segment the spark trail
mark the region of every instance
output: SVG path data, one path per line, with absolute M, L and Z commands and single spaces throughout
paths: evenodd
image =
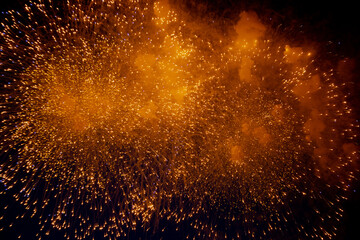
M 356 127 L 343 85 L 336 71 L 322 66 L 312 46 L 297 46 L 277 35 L 252 12 L 242 12 L 236 25 L 224 26 L 209 19 L 196 20 L 175 4 L 164 1 L 54 1 L 29 1 L 22 13 L 11 11 L 3 16 L 1 38 L 1 153 L 2 157 L 0 175 L 5 194 L 15 188 L 15 199 L 27 208 L 25 215 L 38 216 L 43 236 L 54 234 L 60 229 L 68 239 L 88 239 L 98 232 L 111 239 L 134 237 L 139 229 L 147 236 L 165 236 L 171 227 L 188 237 L 211 238 L 279 239 L 284 236 L 315 239 L 330 238 L 336 235 L 337 223 L 342 215 L 341 204 L 357 169 Z M 4 217 L 1 225 L 7 224 Z

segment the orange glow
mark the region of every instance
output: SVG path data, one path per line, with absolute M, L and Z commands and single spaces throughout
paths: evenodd
M 49 1 L 30 1 L 23 16 L 12 11 L 0 35 L 1 63 L 5 65 L 2 99 L 1 151 L 7 159 L 0 163 L 0 177 L 6 188 L 23 189 L 14 197 L 35 215 L 41 215 L 41 226 L 48 226 L 68 232 L 67 239 L 85 239 L 95 236 L 99 230 L 108 239 L 133 238 L 131 234 L 141 229 L 150 234 L 166 231 L 166 224 L 172 224 L 189 232 L 196 232 L 199 239 L 226 239 L 225 230 L 235 229 L 230 238 L 269 239 L 273 236 L 282 236 L 283 227 L 292 221 L 295 226 L 293 230 L 308 239 L 321 239 L 335 236 L 336 230 L 328 232 L 324 230 L 330 223 L 339 221 L 342 209 L 331 206 L 341 203 L 342 193 L 331 199 L 320 192 L 348 189 L 359 166 L 358 160 L 357 125 L 348 99 L 347 84 L 341 82 L 352 74 L 353 63 L 345 58 L 331 67 L 326 66 L 313 45 L 296 43 L 282 36 L 253 11 L 242 11 L 236 20 L 230 21 L 194 16 L 175 1 L 150 1 L 110 0 L 68 1 L 58 8 Z M 311 202 L 311 212 L 318 223 L 296 224 L 294 204 L 304 200 Z M 209 211 L 217 218 L 211 219 L 208 215 Z M 322 209 L 323 205 L 332 207 Z

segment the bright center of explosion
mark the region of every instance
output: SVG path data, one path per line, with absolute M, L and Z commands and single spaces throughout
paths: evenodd
M 20 177 L 24 185 L 22 191 L 29 195 L 33 192 L 43 191 L 44 200 L 23 200 L 20 194 L 15 197 L 36 212 L 40 209 L 50 209 L 49 219 L 55 228 L 71 230 L 66 235 L 82 239 L 100 230 L 113 237 L 124 237 L 129 229 L 148 228 L 156 232 L 162 221 L 189 224 L 205 238 L 215 238 L 238 223 L 244 226 L 231 234 L 258 239 L 275 236 L 285 223 L 292 220 L 292 199 L 307 198 L 318 203 L 310 208 L 316 215 L 329 214 L 321 205 L 323 200 L 332 206 L 341 197 L 329 200 L 319 195 L 323 189 L 345 188 L 353 176 L 345 170 L 352 167 L 357 148 L 352 141 L 354 125 L 349 122 L 351 110 L 335 79 L 334 69 L 324 71 L 315 60 L 316 51 L 310 46 L 293 46 L 264 25 L 254 12 L 242 12 L 236 25 L 220 26 L 214 21 L 192 18 L 182 10 L 163 0 L 154 3 L 93 0 L 83 6 L 77 1 L 67 4 L 68 12 L 62 13 L 52 5 L 38 3 L 26 6 L 29 26 L 15 22 L 5 29 L 2 57 L 11 55 L 18 60 L 6 70 L 16 75 L 15 83 L 8 87 L 19 95 L 12 101 L 6 92 L 3 96 L 20 106 L 10 118 L 3 121 L 6 143 L 0 147 L 7 153 L 14 145 L 19 153 L 14 173 L 9 171 L 11 164 L 2 163 L 1 177 L 14 187 L 24 168 L 28 175 Z M 315 216 L 313 226 L 303 221 L 295 227 L 301 236 L 322 237 L 329 232 L 318 232 L 330 220 Z M 22 45 L 18 47 L 19 37 L 12 28 L 24 33 Z M 210 219 L 206 212 L 215 212 L 216 220 Z M 218 228 L 218 222 L 224 222 L 226 230 Z M 88 216 L 96 216 L 99 221 L 91 222 Z M 31 58 L 21 57 L 22 53 L 32 54 Z M 334 213 L 341 215 L 341 208 Z

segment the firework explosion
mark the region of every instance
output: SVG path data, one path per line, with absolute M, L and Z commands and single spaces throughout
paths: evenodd
M 176 5 L 165 1 L 80 1 L 54 2 L 50 1 L 29 1 L 22 13 L 11 11 L 4 15 L 0 46 L 2 83 L 1 102 L 2 123 L 0 148 L 2 157 L 0 172 L 3 194 L 13 193 L 16 200 L 26 207 L 26 212 L 16 219 L 30 215 L 38 220 L 41 228 L 38 238 L 63 232 L 67 239 L 91 239 L 99 232 L 109 239 L 162 237 L 174 231 L 184 237 L 204 239 L 282 239 L 285 235 L 289 239 L 321 239 L 335 237 L 338 222 L 342 216 L 341 204 L 357 169 L 356 125 L 344 90 L 346 86 L 337 79 L 340 75 L 332 68 L 324 67 L 316 57 L 316 48 L 307 45 L 295 46 L 263 23 L 254 12 L 242 12 L 236 23 L 223 26 L 214 20 L 195 18 Z M 344 61 L 338 67 L 347 68 Z M 0 225 L 7 225 L 4 217 Z

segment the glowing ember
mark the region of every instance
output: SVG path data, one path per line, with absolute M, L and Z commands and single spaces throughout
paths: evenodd
M 41 0 L 28 3 L 24 14 L 13 11 L 6 15 L 2 25 L 1 42 L 2 116 L 0 149 L 2 156 L 0 175 L 5 194 L 13 189 L 17 200 L 27 208 L 26 214 L 37 216 L 46 235 L 56 234 L 56 229 L 62 230 L 68 239 L 84 239 L 100 232 L 111 239 L 135 236 L 140 229 L 146 236 L 166 234 L 173 227 L 187 237 L 198 237 L 202 239 L 232 238 L 261 239 L 277 239 L 281 236 L 315 239 L 335 236 L 337 223 L 342 215 L 341 202 L 357 168 L 356 162 L 358 149 L 352 111 L 334 70 L 323 67 L 316 57 L 316 49 L 310 45 L 294 46 L 262 23 L 254 12 L 242 12 L 236 24 L 224 28 L 209 20 L 195 20 L 178 7 L 165 1 L 68 1 L 62 4 Z

